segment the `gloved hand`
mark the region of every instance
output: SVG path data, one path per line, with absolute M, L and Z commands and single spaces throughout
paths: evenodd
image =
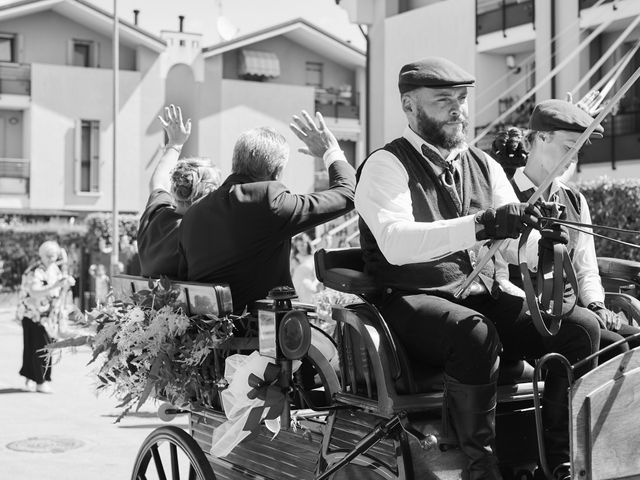
M 599 317 L 599 321 L 602 327 L 608 330 L 615 331 L 619 330 L 621 326 L 622 322 L 621 316 L 610 310 L 606 308 L 602 302 L 592 302 L 588 307 L 588 309 L 594 312 Z
M 519 236 L 525 225 L 537 226 L 540 212 L 536 206 L 531 206 L 525 203 L 511 203 L 502 206 L 496 209 L 490 208 L 486 210 L 478 212 L 475 217 L 476 223 L 482 225 L 482 228 L 476 232 L 476 236 L 477 240 L 495 239 L 516 238 Z
M 492 144 L 492 156 L 505 168 L 517 168 L 525 165 L 528 157 L 528 153 L 524 148 L 523 139 L 523 135 L 520 129 L 512 127 L 506 131 L 502 131 L 497 134 Z
M 539 242 L 539 247 L 553 250 L 555 244 L 560 244 L 567 245 L 569 241 L 568 229 L 560 224 L 555 223 L 542 228 L 540 231 L 541 238 Z

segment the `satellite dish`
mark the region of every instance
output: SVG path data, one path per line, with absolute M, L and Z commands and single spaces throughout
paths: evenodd
M 217 30 L 220 36 L 223 41 L 227 41 L 232 39 L 238 35 L 239 28 L 234 25 L 229 19 L 223 16 L 220 16 L 217 21 Z

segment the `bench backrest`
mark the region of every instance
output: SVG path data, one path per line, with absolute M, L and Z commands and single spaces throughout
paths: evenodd
M 180 282 L 172 281 L 172 285 L 180 290 L 178 301 L 184 305 L 188 315 L 207 314 L 218 316 L 224 316 L 233 312 L 233 308 L 231 291 L 228 284 L 209 284 L 190 282 Z M 113 292 L 116 299 L 127 300 L 133 293 L 150 289 L 149 278 L 120 274 L 113 276 L 112 281 Z

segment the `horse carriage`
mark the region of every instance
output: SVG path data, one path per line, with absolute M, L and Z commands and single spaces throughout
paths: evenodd
M 316 274 L 326 287 L 358 296 L 361 302 L 331 306 L 336 328 L 332 339 L 307 322 L 314 312 L 310 306 L 291 302 L 290 291 L 274 291 L 271 300 L 259 301 L 256 328 L 244 328 L 245 336 L 234 336 L 213 352 L 206 366 L 212 375 L 211 408 L 183 410 L 164 405 L 158 415 L 168 420 L 182 413 L 189 413 L 188 432 L 176 426 L 163 426 L 153 431 L 139 448 L 131 479 L 312 479 L 458 479 L 466 462 L 449 422 L 441 370 L 414 365 L 372 302 L 378 288 L 364 272 L 359 248 L 337 249 L 316 252 Z M 610 360 L 572 383 L 569 390 L 572 478 L 576 479 L 640 478 L 640 360 L 640 349 L 632 350 Z M 545 478 L 545 460 L 538 455 L 542 439 L 538 396 L 544 387 L 541 373 L 547 361 L 563 361 L 571 377 L 572 367 L 561 355 L 548 354 L 533 365 L 524 361 L 501 364 L 496 421 L 497 452 L 505 480 Z M 275 384 L 286 397 L 280 416 L 282 428 L 276 437 L 263 425 L 224 457 L 211 456 L 212 435 L 227 419 L 217 398 L 226 385 L 222 380 L 225 359 L 230 353 L 260 350 L 281 367 Z M 630 322 L 640 322 L 640 263 L 602 258 L 598 261 L 610 308 L 624 313 Z M 232 311 L 230 293 L 226 287 L 179 282 L 191 314 L 208 305 L 223 313 Z M 122 275 L 114 277 L 114 293 L 124 295 L 147 286 L 147 279 Z M 339 369 L 331 362 L 313 338 L 335 345 L 339 361 Z M 302 359 L 302 367 L 292 375 L 292 360 Z

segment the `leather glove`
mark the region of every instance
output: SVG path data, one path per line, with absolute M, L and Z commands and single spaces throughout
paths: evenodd
M 520 129 L 512 127 L 505 131 L 500 131 L 496 136 L 492 144 L 492 156 L 504 167 L 514 169 L 525 165 L 528 158 L 528 153 L 524 148 L 523 139 L 523 135 Z
M 525 225 L 536 226 L 541 213 L 536 206 L 531 206 L 525 203 L 511 203 L 502 206 L 496 209 L 491 208 L 477 213 L 475 217 L 475 221 L 484 227 L 475 233 L 477 240 L 495 239 L 516 238 L 519 236 Z
M 553 249 L 555 244 L 560 244 L 567 245 L 569 241 L 568 229 L 560 224 L 554 223 L 541 229 L 540 232 L 541 238 L 539 242 L 540 248 Z
M 622 317 L 616 313 L 606 308 L 602 302 L 592 302 L 587 308 L 595 313 L 599 317 L 599 321 L 602 327 L 608 330 L 615 331 L 619 330 L 621 326 L 622 322 Z

